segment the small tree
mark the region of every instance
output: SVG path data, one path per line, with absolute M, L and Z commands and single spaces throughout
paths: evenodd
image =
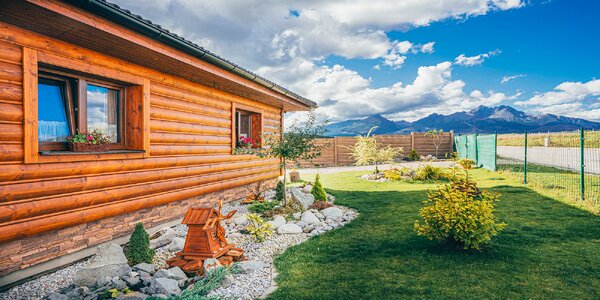
M 285 196 L 285 189 L 284 185 L 282 181 L 278 181 L 276 188 L 275 199 L 276 201 L 281 202 L 284 200 Z
M 152 263 L 153 258 L 155 253 L 150 247 L 149 236 L 147 232 L 146 232 L 142 223 L 137 223 L 131 236 L 129 242 L 129 246 L 127 251 L 126 256 L 130 265 L 135 265 L 141 263 Z
M 321 155 L 322 145 L 317 145 L 315 139 L 323 136 L 325 132 L 325 123 L 318 123 L 315 114 L 311 111 L 308 116 L 308 119 L 304 122 L 294 122 L 285 132 L 280 128 L 277 132 L 263 135 L 263 143 L 264 149 L 256 154 L 260 157 L 275 157 L 281 160 L 280 166 L 283 170 L 284 175 L 283 182 L 285 191 L 287 183 L 287 164 L 291 161 L 298 165 L 300 160 L 310 160 Z M 287 204 L 285 197 L 283 205 Z
M 438 158 L 438 150 L 440 146 L 443 141 L 443 129 L 438 130 L 434 129 L 430 130 L 425 133 L 425 136 L 429 138 L 435 147 L 436 148 L 435 153 L 436 158 Z
M 379 173 L 378 165 L 385 163 L 393 163 L 395 158 L 401 155 L 404 150 L 400 147 L 390 147 L 392 146 L 381 147 L 374 136 L 370 134 L 378 127 L 376 126 L 369 130 L 366 136 L 356 136 L 357 141 L 352 149 L 352 156 L 356 161 L 355 165 L 370 165 L 375 164 L 375 174 Z
M 314 184 L 311 190 L 311 194 L 314 195 L 316 201 L 327 201 L 327 195 L 320 181 L 320 177 L 318 173 L 317 175 Z

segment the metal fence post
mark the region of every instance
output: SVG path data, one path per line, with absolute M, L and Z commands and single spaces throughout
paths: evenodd
M 585 141 L 584 134 L 584 130 L 583 126 L 580 130 L 580 184 L 581 200 L 585 202 L 585 171 L 584 152 Z
M 525 131 L 524 138 L 524 184 L 527 184 L 527 131 Z

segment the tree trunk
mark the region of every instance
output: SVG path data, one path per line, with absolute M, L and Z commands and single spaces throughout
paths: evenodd
M 286 160 L 284 157 L 282 161 L 283 165 L 283 174 L 284 172 L 283 181 L 283 187 L 284 192 L 283 205 L 284 207 L 287 206 L 287 173 Z

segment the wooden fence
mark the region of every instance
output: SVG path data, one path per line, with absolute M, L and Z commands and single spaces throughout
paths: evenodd
M 321 152 L 322 155 L 310 161 L 305 161 L 300 164 L 304 167 L 315 166 L 324 166 L 347 165 L 355 163 L 355 161 L 352 157 L 352 148 L 356 141 L 356 137 L 335 137 L 331 138 L 323 138 L 317 140 L 317 144 L 325 146 Z M 403 147 L 403 156 L 408 156 L 412 149 L 415 149 L 419 155 L 435 155 L 436 149 L 431 139 L 425 136 L 425 133 L 413 133 L 404 135 L 397 134 L 389 135 L 376 135 L 377 142 L 384 146 L 390 145 L 393 147 Z M 444 132 L 443 139 L 438 151 L 438 157 L 443 158 L 447 153 L 452 152 L 453 144 L 453 132 Z

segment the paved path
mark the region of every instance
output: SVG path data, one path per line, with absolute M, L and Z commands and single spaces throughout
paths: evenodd
M 374 170 L 374 165 L 369 166 L 350 166 L 330 167 L 312 168 L 298 169 L 300 174 L 312 174 L 319 173 L 323 174 L 343 172 L 352 171 L 363 171 Z M 415 168 L 421 165 L 428 164 L 441 167 L 446 167 L 451 165 L 451 161 L 439 161 L 437 162 L 405 162 L 394 164 L 389 164 L 379 165 L 379 170 L 385 170 L 396 167 L 397 168 L 402 167 Z
M 541 165 L 555 167 L 562 169 L 571 170 L 578 172 L 580 168 L 580 148 L 576 147 L 528 147 L 528 163 L 538 164 Z M 584 160 L 586 173 L 600 174 L 600 149 L 595 148 L 584 149 Z M 497 146 L 497 153 L 499 157 L 513 159 L 523 161 L 524 153 L 524 148 L 521 146 Z

